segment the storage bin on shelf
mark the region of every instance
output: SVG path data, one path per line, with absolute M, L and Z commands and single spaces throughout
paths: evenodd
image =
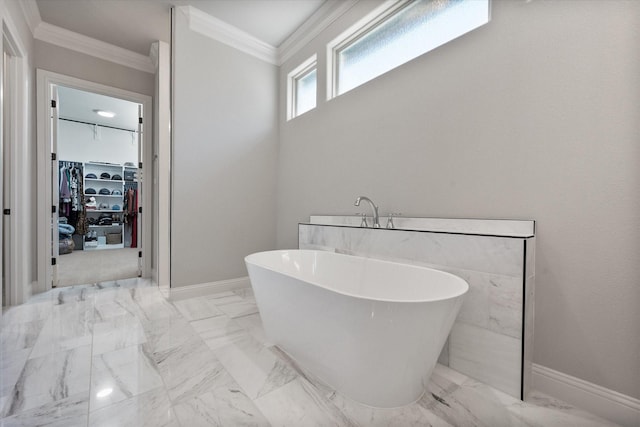
M 122 233 L 107 233 L 106 236 L 106 244 L 109 245 L 118 244 L 122 243 Z
M 85 250 L 124 248 L 123 239 L 122 212 L 124 188 L 124 166 L 117 164 L 86 162 L 84 166 L 84 188 L 85 198 L 92 198 L 96 202 L 90 208 L 88 204 L 86 210 L 89 223 L 89 234 L 98 238 L 87 240 L 85 236 Z

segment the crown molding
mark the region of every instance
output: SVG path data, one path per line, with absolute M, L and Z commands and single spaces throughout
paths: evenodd
M 41 21 L 34 31 L 34 38 L 42 41 L 101 59 L 145 72 L 155 74 L 155 68 L 149 57 L 96 39 L 79 34 Z
M 23 0 L 19 2 L 23 14 L 32 34 L 34 34 L 37 27 L 42 21 L 36 1 L 37 0 Z
M 360 0 L 328 0 L 305 22 L 277 48 L 239 29 L 192 6 L 183 6 L 176 8 L 187 17 L 189 28 L 194 31 L 244 52 L 268 63 L 279 66 L 290 58 L 356 4 Z M 35 0 L 21 0 L 20 4 L 22 11 L 35 39 L 149 73 L 155 73 L 153 58 L 95 39 L 53 25 L 42 21 L 37 4 Z M 153 57 L 153 46 L 149 54 Z
M 306 21 L 279 46 L 278 51 L 278 65 L 281 65 L 328 27 L 341 16 L 353 7 L 360 0 L 328 0 Z
M 187 17 L 189 28 L 194 31 L 244 52 L 271 64 L 278 65 L 277 60 L 277 49 L 271 45 L 223 21 L 197 9 L 191 6 L 183 6 L 176 8 L 180 11 Z
M 336 20 L 355 5 L 360 0 L 328 0 L 290 36 L 277 48 L 239 29 L 192 6 L 181 6 L 176 8 L 187 17 L 189 28 L 194 31 L 256 57 L 271 64 L 280 66 Z

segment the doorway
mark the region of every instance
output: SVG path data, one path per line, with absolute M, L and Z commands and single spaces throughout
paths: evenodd
M 53 225 L 58 234 L 57 254 L 53 254 L 57 261 L 53 277 L 53 285 L 57 287 L 86 284 L 138 277 L 142 274 L 139 252 L 138 238 L 141 227 L 138 210 L 141 181 L 138 176 L 138 166 L 140 162 L 141 115 L 143 107 L 138 103 L 63 86 L 56 86 L 57 100 L 57 125 L 52 127 L 57 130 L 56 153 L 58 184 L 53 186 L 52 200 L 57 201 L 57 218 Z
M 146 179 L 144 165 L 151 165 L 151 97 L 43 70 L 37 70 L 38 140 L 38 187 L 45 190 L 39 198 L 43 201 L 38 206 L 38 280 L 36 292 L 46 291 L 54 286 L 74 284 L 60 281 L 59 272 L 66 268 L 65 261 L 81 274 L 74 281 L 80 284 L 117 279 L 98 276 L 98 270 L 112 270 L 123 263 L 117 259 L 117 251 L 127 249 L 136 257 L 133 276 L 151 277 L 151 251 L 152 243 L 150 212 L 143 206 L 151 206 L 150 180 Z M 109 111 L 117 107 L 90 106 L 90 102 L 82 103 L 90 119 L 67 112 L 71 97 L 81 95 L 87 97 L 101 96 L 113 102 L 128 102 L 136 108 L 135 127 L 97 120 L 97 110 Z M 58 221 L 73 210 L 73 200 L 60 202 L 61 171 L 65 173 L 75 173 L 77 185 L 82 185 L 82 191 L 76 190 L 85 204 L 86 228 L 81 225 L 78 234 Z M 124 134 L 130 151 L 137 147 L 137 157 L 117 157 L 111 134 Z M 136 203 L 128 206 L 131 222 L 125 223 L 125 192 L 135 184 L 138 190 L 134 197 Z M 100 156 L 90 150 L 107 141 L 112 141 L 110 148 Z M 79 140 L 66 147 L 62 139 L 74 133 L 82 135 Z M 61 235 L 68 245 L 74 243 L 72 252 L 61 254 Z M 93 261 L 81 260 L 73 263 L 73 255 L 88 255 L 92 251 Z M 136 241 L 132 241 L 132 230 L 137 230 Z M 90 187 L 97 194 L 85 193 Z M 89 223 L 88 218 L 93 218 L 93 223 Z M 93 212 L 86 210 L 87 205 Z

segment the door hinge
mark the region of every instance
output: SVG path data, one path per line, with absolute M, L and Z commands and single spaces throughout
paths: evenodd
M 57 102 L 56 104 L 56 100 L 51 100 L 51 106 L 52 108 L 56 108 Z
M 10 209 L 4 209 L 3 212 L 4 215 L 10 215 Z
M 57 260 L 54 256 L 52 259 L 51 257 L 51 265 L 55 265 L 57 264 Z
M 139 117 L 139 124 L 142 124 L 143 122 L 143 118 L 141 117 Z
M 141 258 L 142 258 L 142 251 L 139 251 L 138 253 L 138 257 Z
M 139 162 L 139 164 L 138 168 L 141 169 L 142 169 L 142 164 L 143 166 L 142 162 Z
M 142 211 L 142 207 L 139 207 L 139 212 L 141 215 Z
M 57 159 L 56 153 L 51 153 L 51 160 L 54 161 Z
M 52 213 L 56 213 L 57 209 L 58 208 L 54 205 L 52 205 L 51 213 L 52 211 Z

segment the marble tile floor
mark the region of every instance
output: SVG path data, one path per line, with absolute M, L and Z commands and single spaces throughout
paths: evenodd
M 245 289 L 178 301 L 168 301 L 148 279 L 130 279 L 91 285 L 60 288 L 35 296 L 26 304 L 3 310 L 0 337 L 0 426 L 184 426 L 492 426 L 612 426 L 608 422 L 534 391 L 527 402 L 521 402 L 441 365 L 437 366 L 425 395 L 417 403 L 398 409 L 375 409 L 349 400 L 304 372 L 282 351 L 270 343 L 264 332 L 251 290 Z

